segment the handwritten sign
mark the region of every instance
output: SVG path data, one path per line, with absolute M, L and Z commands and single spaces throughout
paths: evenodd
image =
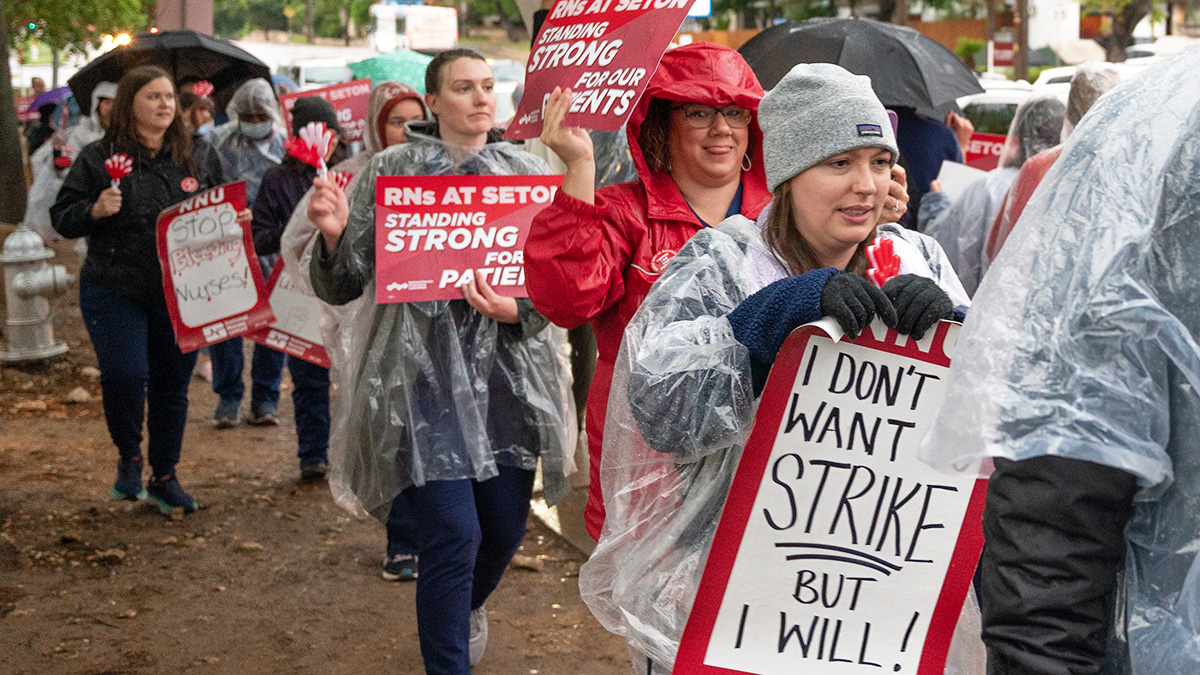
M 458 286 L 478 274 L 500 295 L 526 298 L 523 247 L 533 217 L 550 203 L 563 177 L 559 176 L 492 176 L 378 177 L 376 191 L 376 299 L 377 303 L 404 302 L 463 298 Z
M 330 366 L 329 358 L 324 346 L 319 324 L 322 311 L 320 302 L 308 285 L 289 272 L 281 257 L 276 263 L 267 284 L 269 303 L 275 319 L 267 328 L 251 333 L 248 337 L 258 343 L 326 368 Z
M 834 341 L 839 332 L 824 321 L 799 328 L 788 338 L 771 372 L 751 436 L 740 461 L 681 644 L 673 672 L 694 675 L 753 673 L 759 675 L 810 672 L 832 675 L 894 674 L 940 675 L 982 546 L 981 519 L 986 482 L 974 472 L 944 474 L 918 461 L 916 449 L 944 395 L 946 376 L 960 325 L 943 321 L 919 343 L 898 335 L 877 322 L 853 341 Z
M 183 352 L 193 351 L 205 345 L 248 333 L 267 326 L 274 318 L 267 302 L 261 270 L 254 253 L 250 231 L 237 222 L 237 213 L 246 208 L 246 193 L 244 180 L 219 186 L 197 194 L 161 212 L 157 220 L 158 255 L 163 274 L 163 285 L 168 308 L 178 345 Z
M 347 142 L 360 141 L 363 136 L 368 102 L 371 90 L 371 79 L 360 79 L 348 82 L 300 92 L 281 95 L 279 100 L 284 112 L 286 126 L 290 133 L 292 126 L 292 112 L 297 99 L 314 96 L 325 99 L 333 105 L 343 138 Z
M 1001 153 L 1006 139 L 1005 135 L 982 133 L 977 132 L 972 134 L 967 146 L 964 158 L 964 164 L 985 171 L 990 171 L 998 166 Z
M 515 118 L 505 133 L 505 138 L 524 139 L 539 137 L 542 127 L 542 113 L 547 98 L 556 86 L 570 87 L 575 95 L 562 125 L 610 131 L 621 127 L 639 99 L 664 52 L 685 18 L 693 0 L 559 0 L 554 5 L 532 47 L 527 66 L 525 94 L 518 107 Z

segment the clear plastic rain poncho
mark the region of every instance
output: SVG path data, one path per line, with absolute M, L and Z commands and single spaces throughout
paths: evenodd
M 71 128 L 66 144 L 76 153 L 85 146 L 102 138 L 105 132 L 99 110 L 99 104 L 101 99 L 115 100 L 117 91 L 117 83 L 109 81 L 98 83 L 92 92 L 90 113 L 80 119 L 79 123 Z
M 968 294 L 974 295 L 982 275 L 982 252 L 991 226 L 994 222 L 1009 188 L 1016 179 L 1020 168 L 1029 157 L 1058 144 L 1065 111 L 1064 104 L 1051 94 L 1033 94 L 1019 106 L 1009 129 L 999 167 L 970 185 L 952 205 L 944 193 L 930 192 L 922 199 L 920 223 L 930 223 L 923 230 L 940 243 Z
M 253 205 L 263 177 L 268 169 L 281 163 L 286 153 L 285 146 L 287 135 L 284 130 L 282 115 L 272 87 L 265 79 L 255 78 L 245 82 L 236 90 L 226 108 L 229 121 L 213 130 L 208 140 L 219 153 L 226 181 L 246 180 L 248 205 Z M 270 119 L 270 132 L 262 138 L 252 138 L 243 133 L 244 129 L 240 122 L 240 115 L 266 114 Z
M 1128 524 L 1124 615 L 1117 625 L 1137 675 L 1194 675 L 1200 671 L 1200 337 L 1200 282 L 1196 262 L 1200 238 L 1200 50 L 1192 49 L 1139 75 L 1099 100 L 1074 132 L 1057 163 L 1046 176 L 980 288 L 957 344 L 946 400 L 920 450 L 923 459 L 953 465 L 984 456 L 1017 460 L 1050 455 L 1099 463 L 1136 475 L 1142 488 Z M 1126 655 L 1114 652 L 1109 655 L 1114 665 Z
M 1120 83 L 1120 74 L 1110 63 L 1090 61 L 1078 65 L 1071 81 L 1066 107 L 1066 119 L 1060 134 L 1061 141 L 1065 142 L 1083 117 L 1099 97 Z
M 24 223 L 36 232 L 49 244 L 63 238 L 51 227 L 50 208 L 56 200 L 69 169 L 55 166 L 55 150 L 72 161 L 83 145 L 72 146 L 69 142 L 75 130 L 81 126 L 80 113 L 73 96 L 69 95 L 58 104 L 51 118 L 51 125 L 54 130 L 52 137 L 38 148 L 30 157 L 32 181 L 27 194 L 27 203 Z M 93 92 L 93 107 L 98 96 Z
M 569 364 L 560 340 L 528 300 L 519 299 L 520 325 L 500 325 L 471 308 L 465 300 L 380 304 L 372 303 L 375 259 L 375 182 L 379 175 L 508 175 L 548 173 L 544 162 L 495 136 L 480 150 L 449 146 L 436 137 L 433 123 L 408 124 L 409 143 L 377 153 L 359 176 L 350 198 L 350 217 L 337 249 L 329 258 L 314 253 L 310 274 L 319 298 L 349 300 L 372 293 L 343 319 L 338 360 L 346 365 L 337 380 L 344 383 L 331 435 L 343 436 L 346 443 L 342 479 L 366 510 L 385 520 L 392 501 L 403 489 L 432 480 L 468 479 L 485 480 L 497 475 L 497 463 L 532 470 L 541 457 L 544 473 L 566 474 L 573 447 L 567 432 L 576 422 L 568 403 L 571 399 Z
M 767 216 L 766 210 L 756 223 L 735 215 L 713 229 L 702 229 L 680 250 L 627 326 L 615 367 L 604 434 L 601 475 L 606 511 L 605 525 L 597 547 L 580 572 L 580 592 L 592 612 L 609 631 L 625 635 L 636 672 L 645 675 L 647 656 L 655 663 L 654 673 L 670 673 L 733 476 L 757 411 L 748 350 L 735 339 L 726 315 L 748 296 L 790 273 L 764 245 L 760 229 Z M 901 261 L 900 274 L 916 274 L 936 280 L 956 306 L 970 303 L 935 240 L 891 224 L 878 227 L 880 236 L 890 238 Z M 973 608 L 959 628 L 974 632 L 974 649 L 952 648 L 953 663 L 979 662 L 983 651 L 978 636 L 978 610 Z M 967 675 L 971 670 L 947 670 Z

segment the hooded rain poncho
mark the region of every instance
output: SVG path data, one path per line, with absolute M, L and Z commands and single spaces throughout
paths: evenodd
M 1107 655 L 1115 673 L 1125 660 L 1137 675 L 1192 675 L 1200 671 L 1200 379 L 1200 276 L 1196 275 L 1195 255 L 1200 243 L 1200 49 L 1192 49 L 1143 73 L 1100 99 L 1073 133 L 1057 163 L 1046 176 L 980 288 L 957 345 L 945 402 L 921 448 L 923 458 L 950 466 L 987 456 L 1018 460 L 1052 456 L 1096 463 L 1134 475 L 1142 488 L 1126 528 L 1125 596 L 1117 624 L 1119 636 Z

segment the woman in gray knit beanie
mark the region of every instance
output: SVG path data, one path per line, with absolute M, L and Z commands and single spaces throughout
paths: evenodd
M 939 319 L 960 318 L 969 300 L 935 240 L 879 219 L 891 208 L 890 175 L 897 151 L 889 118 L 866 80 L 831 64 L 798 65 L 760 102 L 759 113 L 764 135 L 764 168 L 775 201 L 756 221 L 737 215 L 695 234 L 670 261 L 627 326 L 616 360 L 608 402 L 600 477 L 608 516 L 596 549 L 580 571 L 580 589 L 591 610 L 608 629 L 625 634 L 636 674 L 670 674 L 737 465 L 757 411 L 758 397 L 785 337 L 798 326 L 830 315 L 852 337 L 878 315 L 884 323 L 918 339 Z M 889 239 L 900 262 L 899 275 L 879 289 L 867 280 L 864 247 L 878 237 Z M 968 656 L 952 647 L 949 663 L 962 663 Z M 946 673 L 970 672 L 955 666 Z

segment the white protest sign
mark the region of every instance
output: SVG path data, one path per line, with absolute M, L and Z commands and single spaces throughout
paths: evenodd
M 854 341 L 837 341 L 840 332 L 821 321 L 795 330 L 779 354 L 761 400 L 753 432 L 738 467 L 673 670 L 687 675 L 817 673 L 824 675 L 865 675 L 869 673 L 941 674 L 951 638 L 982 547 L 981 517 L 985 484 L 975 471 L 947 475 L 917 460 L 916 450 L 944 395 L 949 359 L 960 325 L 943 321 L 919 343 L 875 323 Z
M 330 364 L 320 329 L 320 321 L 323 311 L 319 300 L 308 284 L 288 270 L 281 257 L 274 267 L 267 285 L 270 305 L 276 319 L 268 327 L 248 335 L 254 341 L 267 347 L 290 354 L 314 364 L 328 368 Z

